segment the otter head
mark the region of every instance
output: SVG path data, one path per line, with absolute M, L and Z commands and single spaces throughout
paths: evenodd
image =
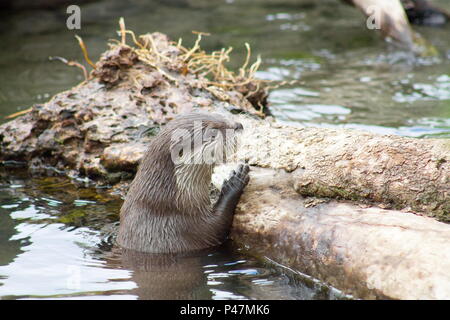
M 243 130 L 242 124 L 229 120 L 219 114 L 190 113 L 180 116 L 169 123 L 168 128 L 171 133 L 171 157 L 174 164 L 178 168 L 189 165 L 213 166 L 216 164 L 225 162 L 235 153 L 237 144 L 237 134 Z
M 228 161 L 231 156 L 235 154 L 237 146 L 237 136 L 243 129 L 242 124 L 232 121 L 219 114 L 195 113 L 188 113 L 176 118 L 169 123 L 166 128 L 167 132 L 170 132 L 171 145 L 170 146 L 171 158 L 174 164 L 174 171 L 179 195 L 178 200 L 181 202 L 186 200 L 185 197 L 195 198 L 204 203 L 209 203 L 209 189 L 211 181 L 211 177 L 214 165 Z

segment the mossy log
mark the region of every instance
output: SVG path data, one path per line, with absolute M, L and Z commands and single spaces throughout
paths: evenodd
M 239 204 L 234 220 L 231 237 L 236 242 L 246 246 L 250 251 L 321 280 L 357 298 L 372 299 L 376 298 L 411 299 L 450 299 L 450 225 L 438 222 L 434 219 L 404 212 L 360 205 L 354 202 L 330 200 L 325 202 L 318 199 L 301 197 L 294 189 L 296 181 L 295 175 L 284 170 L 252 167 L 250 182 Z M 215 182 L 218 187 L 224 172 L 230 170 L 230 166 L 225 166 L 216 169 Z
M 443 221 L 450 221 L 450 141 L 446 139 L 419 139 L 388 135 L 380 135 L 356 130 L 315 128 L 298 128 L 280 125 L 266 121 L 258 121 L 241 118 L 246 128 L 238 154 L 239 159 L 259 167 L 281 169 L 293 173 L 293 187 L 300 195 L 352 200 L 364 203 L 377 203 L 386 208 L 410 210 L 437 218 Z
M 450 299 L 450 294 L 450 226 L 425 216 L 431 216 L 444 221 L 450 221 L 450 141 L 441 139 L 424 140 L 341 129 L 295 128 L 265 121 L 257 121 L 240 117 L 245 129 L 236 159 L 252 165 L 251 180 L 239 204 L 231 235 L 233 239 L 261 255 L 317 278 L 359 298 L 432 299 Z M 218 189 L 230 166 L 217 167 L 214 182 Z

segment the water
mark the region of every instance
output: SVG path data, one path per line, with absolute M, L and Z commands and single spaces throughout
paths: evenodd
M 383 43 L 376 34 L 363 28 L 364 20 L 359 12 L 334 0 L 238 0 L 218 1 L 196 0 L 147 1 L 131 0 L 105 0 L 82 5 L 82 30 L 70 31 L 65 26 L 65 7 L 55 11 L 37 11 L 14 13 L 0 12 L 0 122 L 6 115 L 25 109 L 36 103 L 45 103 L 53 95 L 74 86 L 83 79 L 80 70 L 47 60 L 49 56 L 59 56 L 83 62 L 83 56 L 73 35 L 78 34 L 85 40 L 91 59 L 96 60 L 106 48 L 108 39 L 117 38 L 118 18 L 123 16 L 128 27 L 138 34 L 155 31 L 165 32 L 174 39 L 183 38 L 185 45 L 193 44 L 196 37 L 190 30 L 210 32 L 201 44 L 206 50 L 214 50 L 230 46 L 234 48 L 230 68 L 238 68 L 245 59 L 245 41 L 251 44 L 253 55 L 261 54 L 263 63 L 257 76 L 266 79 L 300 81 L 295 84 L 273 90 L 269 99 L 273 113 L 280 122 L 303 126 L 342 127 L 361 129 L 383 134 L 393 134 L 416 137 L 450 137 L 450 26 L 442 28 L 417 28 L 439 51 L 438 57 L 417 59 Z M 339 294 L 310 279 L 253 257 L 243 248 L 228 244 L 217 250 L 182 259 L 171 264 L 169 274 L 188 274 L 185 280 L 168 283 L 161 275 L 161 266 L 150 261 L 143 270 L 138 265 L 146 258 L 124 255 L 113 246 L 110 238 L 105 235 L 105 228 L 116 222 L 121 200 L 109 196 L 105 190 L 84 188 L 60 178 L 30 179 L 24 173 L 1 170 L 0 211 L 0 298 L 149 298 L 158 293 L 167 298 L 179 297 L 213 299 L 311 299 L 340 298 Z M 435 0 L 438 4 L 450 11 L 450 3 L 445 0 Z M 167 290 L 149 285 L 156 279 Z

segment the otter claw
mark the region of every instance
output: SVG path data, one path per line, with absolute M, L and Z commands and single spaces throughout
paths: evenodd
M 222 193 L 234 192 L 240 194 L 242 193 L 246 185 L 248 184 L 249 180 L 249 170 L 250 170 L 248 165 L 242 165 L 241 163 L 237 169 L 232 171 L 231 176 L 229 179 L 224 181 L 222 188 Z

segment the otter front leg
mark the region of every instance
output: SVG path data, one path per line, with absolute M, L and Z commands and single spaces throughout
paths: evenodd
M 221 237 L 222 241 L 226 239 L 229 233 L 233 219 L 235 209 L 237 205 L 245 187 L 249 181 L 249 165 L 240 165 L 236 171 L 233 170 L 230 178 L 223 183 L 219 199 L 214 206 L 213 214 L 216 225 L 220 230 L 217 231 L 218 236 Z

